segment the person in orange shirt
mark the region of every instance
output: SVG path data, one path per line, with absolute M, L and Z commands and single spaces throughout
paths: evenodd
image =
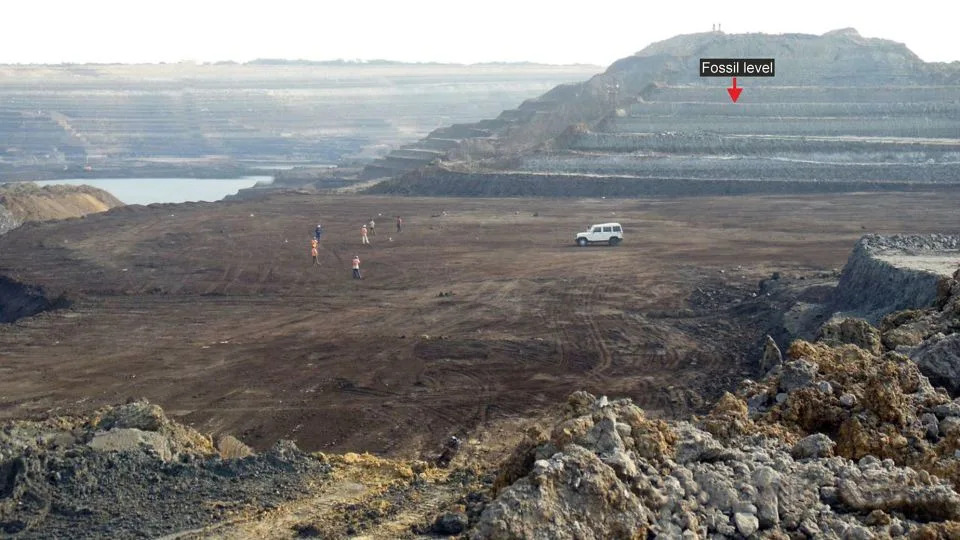
M 370 245 L 370 242 L 368 238 L 368 230 L 366 225 L 361 226 L 361 230 L 362 244 L 365 245 Z
M 360 260 L 358 255 L 355 255 L 352 260 L 352 271 L 354 279 L 362 279 L 360 271 Z
M 318 252 L 318 242 L 316 238 L 311 240 L 311 254 L 314 265 L 319 265 Z

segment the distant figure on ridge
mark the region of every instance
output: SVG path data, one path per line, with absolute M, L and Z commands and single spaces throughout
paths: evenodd
M 371 236 L 375 236 L 375 222 L 373 218 L 371 218 L 368 225 L 369 227 L 369 232 Z
M 361 229 L 362 245 L 370 245 L 370 242 L 368 236 L 368 230 L 366 225 L 362 225 Z
M 397 215 L 396 220 L 396 228 L 398 234 L 402 231 L 402 217 Z
M 319 265 L 318 254 L 318 247 L 319 243 L 317 239 L 315 238 L 311 240 L 311 254 L 314 265 Z
M 360 271 L 360 260 L 358 255 L 355 255 L 352 260 L 352 271 L 353 279 L 362 279 Z

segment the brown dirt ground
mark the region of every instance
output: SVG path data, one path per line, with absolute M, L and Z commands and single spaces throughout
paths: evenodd
M 0 327 L 0 419 L 77 411 L 142 396 L 163 406 L 170 415 L 205 432 L 232 433 L 258 449 L 288 437 L 307 450 L 364 451 L 401 456 L 435 449 L 448 435 L 527 414 L 559 401 L 575 389 L 632 398 L 654 414 L 681 415 L 701 409 L 754 370 L 749 360 L 771 314 L 749 294 L 774 270 L 793 276 L 841 268 L 855 240 L 863 233 L 946 232 L 960 229 L 960 194 L 885 194 L 815 196 L 703 198 L 654 200 L 440 199 L 282 194 L 255 201 L 128 207 L 81 219 L 28 225 L 0 238 L 0 273 L 69 297 L 74 306 Z M 628 237 L 621 247 L 576 248 L 572 237 L 588 223 L 620 220 Z M 310 266 L 309 239 L 318 220 L 325 224 L 320 267 Z M 359 225 L 382 212 L 372 247 L 360 246 Z M 351 280 L 350 257 L 360 254 L 365 280 Z M 394 233 L 393 215 L 404 216 L 405 231 Z

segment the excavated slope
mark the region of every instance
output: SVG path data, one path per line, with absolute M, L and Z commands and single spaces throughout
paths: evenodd
M 838 286 L 835 300 L 837 309 L 852 311 L 874 323 L 885 315 L 894 311 L 930 307 L 936 298 L 938 280 L 953 274 L 960 266 L 960 235 L 898 235 L 890 236 L 868 235 L 859 241 L 842 272 Z
M 960 64 L 926 64 L 900 43 L 861 37 L 852 29 L 817 36 L 709 33 L 677 36 L 615 63 L 605 72 L 577 85 L 563 85 L 492 120 L 443 128 L 367 167 L 364 176 L 394 178 L 374 188 L 375 192 L 432 195 L 440 193 L 479 196 L 547 195 L 552 196 L 639 196 L 712 193 L 817 192 L 911 189 L 907 184 L 929 189 L 951 189 L 960 183 Z M 737 103 L 732 103 L 724 89 L 731 84 L 729 78 L 700 78 L 697 63 L 700 57 L 775 57 L 777 77 L 740 79 L 744 91 Z

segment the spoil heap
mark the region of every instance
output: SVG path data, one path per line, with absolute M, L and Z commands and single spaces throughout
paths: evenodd
M 158 536 L 197 527 L 235 515 L 273 507 L 301 492 L 309 481 L 326 476 L 329 466 L 299 451 L 291 442 L 280 442 L 269 452 L 254 456 L 247 447 L 229 435 L 215 442 L 192 429 L 170 421 L 159 407 L 142 401 L 100 410 L 89 417 L 54 417 L 46 420 L 12 422 L 0 428 L 0 536 L 12 535 L 17 538 Z

